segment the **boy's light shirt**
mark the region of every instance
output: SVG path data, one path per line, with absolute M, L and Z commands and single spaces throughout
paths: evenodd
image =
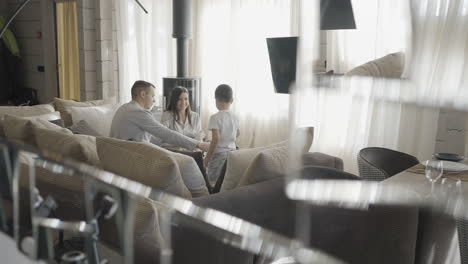
M 239 123 L 237 117 L 229 110 L 221 110 L 210 117 L 208 128 L 209 130 L 216 129 L 219 131 L 219 140 L 217 145 L 213 153 L 225 152 L 237 149 L 236 148 L 236 143 L 235 143 L 237 135 L 237 131 L 239 128 Z

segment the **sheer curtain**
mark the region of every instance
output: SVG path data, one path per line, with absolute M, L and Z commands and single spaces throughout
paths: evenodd
M 318 88 L 313 82 L 312 66 L 318 54 L 318 22 L 306 14 L 302 13 L 300 24 L 315 25 L 315 30 L 302 27 L 298 71 L 298 90 L 294 97 L 295 103 L 294 109 L 296 126 L 303 126 L 307 125 L 316 127 L 312 151 L 318 151 L 340 157 L 344 160 L 345 170 L 354 173 L 358 173 L 356 157 L 361 149 L 370 146 L 384 147 L 399 150 L 416 156 L 421 160 L 430 158 L 434 150 L 437 130 L 438 109 L 427 106 L 419 106 L 404 97 L 406 90 L 418 88 L 412 86 L 405 80 L 376 79 L 355 77 L 349 78 L 342 78 L 341 82 L 335 83 L 334 88 Z M 361 32 L 356 31 L 356 36 L 352 36 L 352 31 L 331 33 L 339 45 L 335 45 L 342 48 L 336 52 L 343 61 L 336 60 L 331 66 L 350 60 L 336 68 L 345 71 L 359 63 L 384 55 L 383 53 L 397 51 L 395 47 L 408 49 L 409 42 L 399 43 L 381 41 L 381 31 L 386 32 L 385 26 L 379 31 L 365 31 L 365 25 Z M 375 1 L 353 1 L 357 26 L 360 27 L 364 12 L 357 3 L 363 3 L 371 4 Z M 369 43 L 352 46 L 360 37 Z M 379 24 L 393 26 L 389 21 L 384 20 Z M 303 0 L 301 4 L 309 6 L 313 4 Z M 347 47 L 345 40 L 352 38 Z M 393 21 L 393 24 L 399 23 L 402 21 Z M 302 7 L 303 13 L 307 9 Z M 372 7 L 368 11 L 373 12 Z
M 388 54 L 401 51 L 408 55 L 409 49 L 411 45 L 411 25 L 410 6 L 408 0 L 351 0 L 356 24 L 356 29 L 352 30 L 330 30 L 326 32 L 327 38 L 327 70 L 334 70 L 335 72 L 344 73 L 357 66 L 364 63 L 384 56 Z
M 269 1 L 247 0 L 200 0 L 195 2 L 195 21 L 194 38 L 192 42 L 192 53 L 194 57 L 191 66 L 193 75 L 202 77 L 203 104 L 202 123 L 206 129 L 209 116 L 217 111 L 214 98 L 214 90 L 220 83 L 226 83 L 232 86 L 235 98 L 232 108 L 239 118 L 241 130 L 240 147 L 253 147 L 261 145 L 265 145 L 287 139 L 288 133 L 289 95 L 275 94 L 271 75 L 266 38 L 271 37 L 277 37 L 298 36 L 298 0 L 275 0 Z
M 412 11 L 413 37 L 414 52 L 409 71 L 412 80 L 418 85 L 418 89 L 407 95 L 422 102 L 437 105 L 443 105 L 468 110 L 468 26 L 468 0 L 411 0 Z
M 158 95 L 162 95 L 162 78 L 169 76 L 175 71 L 175 45 L 173 45 L 172 32 L 172 0 L 140 0 L 150 14 L 144 13 L 134 0 L 120 0 L 115 2 L 116 13 L 118 53 L 119 67 L 119 100 L 122 104 L 131 100 L 130 88 L 135 81 L 140 79 L 152 82 L 156 86 Z

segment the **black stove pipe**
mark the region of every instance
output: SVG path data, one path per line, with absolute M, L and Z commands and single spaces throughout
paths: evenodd
M 192 0 L 173 0 L 173 32 L 172 37 L 177 39 L 177 77 L 188 77 L 188 70 L 189 62 L 188 64 L 189 52 L 189 41 L 192 36 Z

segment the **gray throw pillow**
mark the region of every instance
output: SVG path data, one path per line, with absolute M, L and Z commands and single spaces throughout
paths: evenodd
M 89 123 L 84 120 L 80 120 L 79 122 L 73 125 L 68 128 L 70 130 L 75 134 L 87 135 L 96 137 L 103 136 L 101 135 L 89 125 Z

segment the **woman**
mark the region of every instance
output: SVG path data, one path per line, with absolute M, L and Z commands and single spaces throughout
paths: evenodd
M 172 90 L 170 98 L 169 104 L 166 111 L 162 114 L 161 119 L 161 123 L 171 129 L 179 132 L 188 137 L 193 138 L 197 140 L 203 140 L 204 134 L 202 130 L 199 116 L 196 112 L 192 112 L 190 107 L 189 100 L 189 94 L 187 89 L 183 87 L 177 86 Z

